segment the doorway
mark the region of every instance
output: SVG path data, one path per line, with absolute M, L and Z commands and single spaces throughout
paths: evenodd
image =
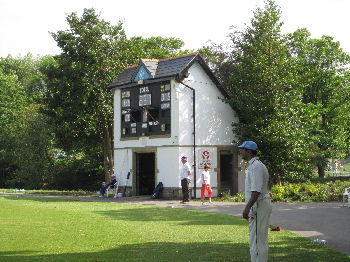
M 155 153 L 136 153 L 136 195 L 150 195 L 152 194 L 155 187 Z
M 234 153 L 229 150 L 221 150 L 220 153 L 220 192 L 227 192 L 229 191 L 231 195 L 236 194 L 238 191 L 238 179 L 235 175 L 234 170 Z

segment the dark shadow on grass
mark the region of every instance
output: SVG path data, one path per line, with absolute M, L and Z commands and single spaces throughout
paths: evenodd
M 74 250 L 68 253 L 60 254 L 40 255 L 34 254 L 29 251 L 15 252 L 0 252 L 0 261 L 12 262 L 17 261 L 121 261 L 125 262 L 144 261 L 201 261 L 199 262 L 208 261 L 223 261 L 246 262 L 250 260 L 248 243 L 218 242 L 212 242 L 209 238 L 206 242 L 198 243 L 153 242 L 121 245 L 115 248 L 106 250 L 101 246 L 101 251 L 97 252 L 81 252 Z M 350 261 L 350 258 L 320 245 L 315 247 L 310 248 L 306 243 L 299 243 L 287 238 L 280 243 L 275 243 L 270 249 L 269 262 L 298 262 L 313 261 L 336 261 L 341 262 Z M 116 238 L 116 246 L 119 242 Z M 304 248 L 299 244 L 305 244 Z
M 147 222 L 151 221 L 155 222 L 160 221 L 173 221 L 178 222 L 179 225 L 246 225 L 247 223 L 242 219 L 237 219 L 236 217 L 230 216 L 223 214 L 212 213 L 203 211 L 195 210 L 187 210 L 174 208 L 154 207 L 136 206 L 133 208 L 124 208 L 116 210 L 101 211 L 97 211 L 96 214 L 106 216 L 112 219 L 118 220 L 131 221 L 141 221 Z

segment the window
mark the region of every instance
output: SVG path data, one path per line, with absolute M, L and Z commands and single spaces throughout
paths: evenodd
M 124 107 L 130 107 L 130 99 L 122 99 L 122 107 L 126 108 Z
M 166 102 L 168 103 L 162 103 L 161 106 L 162 111 L 163 110 L 170 109 L 170 102 Z
M 122 98 L 129 98 L 130 96 L 130 91 L 122 91 Z
M 168 101 L 170 101 L 170 92 L 165 92 L 167 93 L 162 93 L 161 96 L 161 102 Z
M 139 105 L 140 107 L 147 106 L 151 105 L 151 94 L 141 94 L 143 95 L 139 95 Z
M 124 121 L 126 122 L 130 122 L 130 116 L 132 115 L 128 114 L 125 114 L 124 117 Z

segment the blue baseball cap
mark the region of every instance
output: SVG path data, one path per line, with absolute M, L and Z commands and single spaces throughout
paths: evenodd
M 183 160 L 187 160 L 187 157 L 186 156 L 182 156 L 181 160 L 182 159 Z
M 257 144 L 253 141 L 245 141 L 241 144 L 243 145 L 237 146 L 238 149 L 246 148 L 244 149 L 252 150 L 256 151 L 258 149 Z

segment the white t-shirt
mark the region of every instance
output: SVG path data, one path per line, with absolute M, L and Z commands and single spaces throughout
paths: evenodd
M 188 171 L 190 171 L 190 166 L 187 161 L 181 168 L 180 176 L 180 180 L 182 180 L 186 178 L 189 179 L 188 175 Z
M 209 184 L 210 186 L 210 175 L 209 171 L 206 171 L 204 170 L 201 175 L 201 183 L 204 184 L 205 184 L 204 180 L 206 180 L 206 184 Z
M 269 193 L 268 186 L 269 176 L 268 171 L 265 165 L 256 157 L 253 157 L 249 162 L 249 164 L 247 170 L 247 174 L 245 180 L 245 202 L 248 203 L 250 199 L 252 190 L 253 191 L 260 192 L 258 199 L 269 198 Z

